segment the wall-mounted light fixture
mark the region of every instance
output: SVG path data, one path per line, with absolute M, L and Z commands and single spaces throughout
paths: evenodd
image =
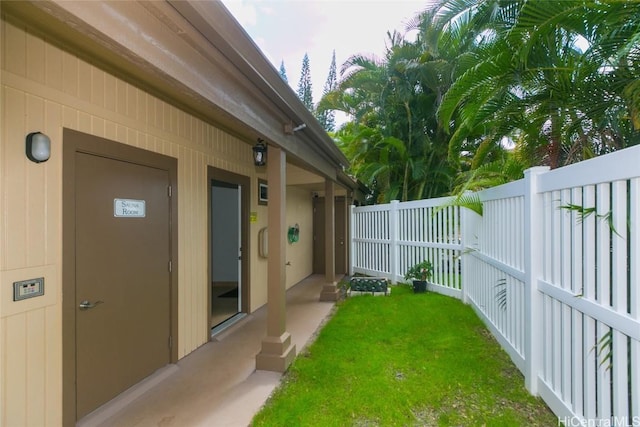
M 51 142 L 48 136 L 40 132 L 32 132 L 26 136 L 26 154 L 29 159 L 34 162 L 39 163 L 47 161 L 50 157 L 51 147 Z
M 258 166 L 265 166 L 267 159 L 267 147 L 262 139 L 258 138 L 257 144 L 253 148 L 254 165 Z

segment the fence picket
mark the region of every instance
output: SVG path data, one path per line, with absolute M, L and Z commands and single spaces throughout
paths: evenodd
M 583 342 L 583 314 L 578 310 L 572 309 L 571 336 L 571 378 L 572 383 L 571 398 L 567 402 L 571 409 L 575 413 L 582 414 L 584 410 L 582 395 L 584 385 L 583 378 L 584 345 Z M 583 236 L 582 221 L 576 211 L 569 211 L 568 215 L 570 223 L 570 227 L 572 228 L 570 245 L 572 249 L 571 258 L 571 287 L 570 291 L 575 295 L 582 294 L 583 273 L 582 269 L 583 261 Z M 582 189 L 575 188 L 571 190 L 571 203 L 576 206 L 582 206 Z
M 640 264 L 638 261 L 640 258 L 640 178 L 634 178 L 629 181 L 629 231 L 627 235 L 629 240 L 629 259 L 636 261 L 629 264 L 629 311 L 630 317 L 637 321 L 640 321 Z M 631 366 L 631 371 L 629 375 L 630 391 L 630 417 L 640 417 L 640 366 L 638 366 L 640 359 L 640 339 L 630 339 L 630 361 L 636 364 Z
M 609 225 L 606 221 L 596 220 L 596 233 L 597 237 L 596 244 L 597 271 L 596 278 L 596 298 L 601 305 L 610 306 L 611 285 L 610 280 L 611 269 L 610 267 L 611 233 Z M 596 351 L 597 359 L 597 413 L 600 418 L 611 418 L 611 391 L 610 387 L 611 377 L 609 367 L 603 357 L 609 350 L 603 346 L 612 330 L 604 323 L 600 321 L 597 324 L 597 347 Z M 596 218 L 600 215 L 605 215 L 610 212 L 610 183 L 604 183 L 596 185 Z

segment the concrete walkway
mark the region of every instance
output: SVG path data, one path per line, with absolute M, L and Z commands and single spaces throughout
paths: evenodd
M 253 417 L 279 383 L 282 375 L 278 373 L 255 370 L 255 356 L 260 351 L 262 339 L 266 336 L 266 305 L 214 337 L 214 340 L 204 345 L 175 364 L 168 366 L 84 418 L 77 425 L 81 427 L 100 426 L 132 427 L 136 426 L 187 427 L 247 426 Z M 287 291 L 287 329 L 290 333 L 298 354 L 313 337 L 334 306 L 333 302 L 320 302 L 319 297 L 324 281 L 324 276 L 310 276 Z

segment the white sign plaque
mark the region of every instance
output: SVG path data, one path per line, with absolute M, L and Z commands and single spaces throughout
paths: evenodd
M 114 199 L 114 217 L 132 217 L 141 218 L 146 216 L 146 209 L 144 200 L 121 199 Z

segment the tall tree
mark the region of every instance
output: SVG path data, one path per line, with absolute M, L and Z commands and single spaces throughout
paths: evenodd
M 318 107 L 316 109 L 317 119 L 326 131 L 331 132 L 335 130 L 335 114 L 334 110 L 322 109 Z M 332 59 L 329 70 L 328 76 L 323 89 L 323 97 L 337 88 L 337 74 L 335 50 L 333 50 Z
M 302 102 L 308 109 L 309 111 L 313 112 L 314 108 L 312 90 L 312 84 L 311 79 L 309 58 L 306 52 L 302 61 L 302 67 L 300 79 L 298 85 L 297 95 Z
M 282 59 L 279 69 L 279 73 L 282 79 L 287 83 L 288 83 L 288 79 L 285 67 L 284 62 Z

